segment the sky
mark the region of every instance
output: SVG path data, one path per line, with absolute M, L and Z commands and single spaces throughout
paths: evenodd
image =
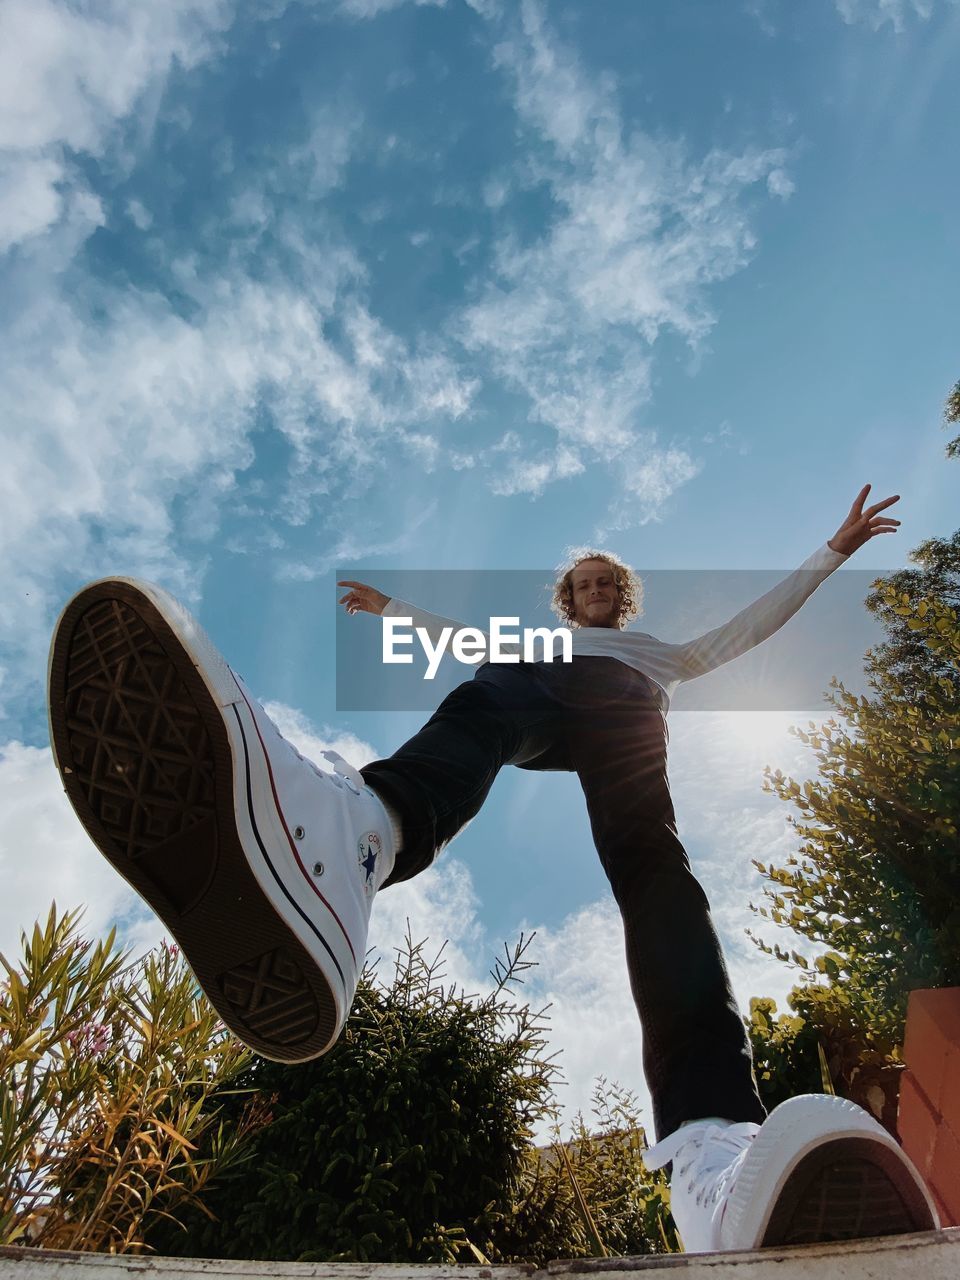
M 332 746 L 357 765 L 390 754 L 424 722 L 425 712 L 336 709 L 337 578 L 426 570 L 552 570 L 572 545 L 611 549 L 641 572 L 792 570 L 835 533 L 863 483 L 879 498 L 898 493 L 899 532 L 873 539 L 837 573 L 856 588 L 901 565 L 922 539 L 953 532 L 956 506 L 940 411 L 957 376 L 958 196 L 960 4 L 953 0 L 462 0 L 175 0 L 136 6 L 117 0 L 0 0 L 0 814 L 0 952 L 16 953 L 19 931 L 50 907 L 84 905 L 91 933 L 118 922 L 123 940 L 142 949 L 163 937 L 162 927 L 95 851 L 65 802 L 49 753 L 43 690 L 49 636 L 60 607 L 87 580 L 121 573 L 160 582 L 186 602 L 284 730 L 310 755 Z M 480 813 L 426 873 L 377 897 L 370 946 L 388 959 L 407 931 L 445 949 L 448 979 L 480 992 L 502 947 L 536 930 L 523 998 L 551 1006 L 550 1040 L 566 1079 L 559 1098 L 569 1120 L 601 1076 L 634 1090 L 650 1121 L 618 918 L 597 859 L 576 777 L 506 768 Z M 755 994 L 782 999 L 799 976 L 749 941 L 763 885 L 751 859 L 783 862 L 798 847 L 786 806 L 761 788 L 766 764 L 798 779 L 815 776 L 815 759 L 791 731 L 829 707 L 707 711 L 678 699 L 670 714 L 669 771 L 681 838 L 712 902 L 742 1009 Z M 814 674 L 824 691 L 848 654 L 828 624 Z M 666 610 L 660 638 L 692 638 Z M 710 626 L 734 613 L 714 598 Z M 798 616 L 763 648 L 787 643 Z

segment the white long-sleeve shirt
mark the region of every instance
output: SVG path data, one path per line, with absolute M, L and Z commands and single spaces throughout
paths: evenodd
M 825 543 L 786 578 L 727 622 L 685 643 L 666 643 L 649 634 L 629 629 L 582 627 L 572 629 L 572 656 L 608 656 L 632 666 L 653 681 L 659 689 L 662 709 L 666 712 L 678 684 L 709 672 L 743 654 L 771 636 L 791 618 L 814 591 L 849 556 L 835 551 Z M 445 626 L 461 631 L 467 624 L 422 610 L 403 600 L 391 598 L 381 616 L 411 618 L 413 628 L 424 627 L 434 645 L 440 643 Z M 501 652 L 510 652 L 508 644 L 501 640 Z M 481 632 L 489 649 L 489 633 Z M 554 652 L 559 654 L 559 640 L 555 641 Z M 488 660 L 483 656 L 477 666 Z

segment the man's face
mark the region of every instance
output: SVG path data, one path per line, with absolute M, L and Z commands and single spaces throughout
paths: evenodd
M 620 598 L 612 569 L 605 561 L 597 559 L 587 559 L 576 565 L 572 574 L 572 601 L 575 620 L 583 627 L 606 627 L 619 629 L 619 614 Z

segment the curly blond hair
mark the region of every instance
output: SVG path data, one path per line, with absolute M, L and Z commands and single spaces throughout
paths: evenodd
M 554 584 L 551 608 L 563 624 L 573 629 L 581 627 L 574 615 L 572 576 L 578 565 L 587 560 L 599 560 L 605 562 L 611 569 L 619 595 L 619 609 L 617 624 L 620 630 L 643 612 L 643 583 L 636 573 L 612 552 L 581 547 L 569 550 L 566 559 L 557 569 L 559 576 Z

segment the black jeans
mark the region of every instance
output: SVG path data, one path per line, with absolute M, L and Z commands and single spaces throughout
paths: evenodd
M 749 1042 L 734 997 L 708 903 L 678 837 L 667 777 L 667 726 L 653 685 L 643 674 L 613 658 L 576 656 L 571 663 L 484 664 L 472 679 L 450 693 L 422 729 L 389 758 L 366 765 L 361 772 L 368 784 L 394 806 L 402 820 L 403 844 L 387 886 L 418 874 L 479 810 L 501 766 L 576 772 L 584 791 L 595 844 L 623 918 L 628 969 L 642 1028 L 644 1072 L 652 1098 L 658 1140 L 686 1121 L 711 1116 L 762 1123 L 766 1113 L 757 1094 Z

